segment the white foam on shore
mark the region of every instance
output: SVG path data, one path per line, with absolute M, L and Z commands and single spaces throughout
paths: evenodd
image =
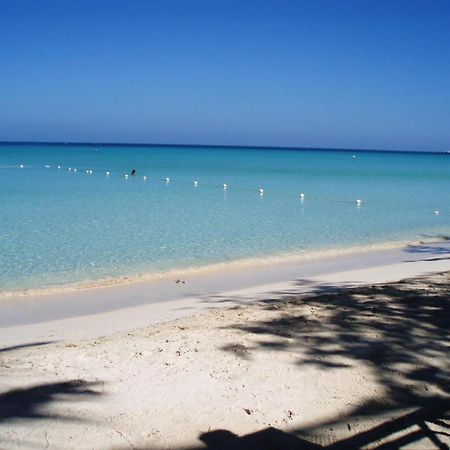
M 368 252 L 397 249 L 410 245 L 417 245 L 437 242 L 431 239 L 418 241 L 398 241 L 339 248 L 272 255 L 260 257 L 241 259 L 191 267 L 175 269 L 157 272 L 148 272 L 135 275 L 127 275 L 116 277 L 106 278 L 90 281 L 32 289 L 19 289 L 0 292 L 0 300 L 18 297 L 34 296 L 66 293 L 139 283 L 175 279 L 184 279 L 197 275 L 237 271 L 254 268 L 297 263 L 299 264 L 335 258 L 340 256 L 355 255 Z

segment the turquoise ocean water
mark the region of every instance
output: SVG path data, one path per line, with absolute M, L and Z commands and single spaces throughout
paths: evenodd
M 115 146 L 15 145 L 0 144 L 0 292 L 25 289 L 42 289 L 80 283 L 95 284 L 101 280 L 206 266 L 217 263 L 297 253 L 303 254 L 397 241 L 433 238 L 450 234 L 450 155 L 399 153 L 232 148 Z M 124 178 L 135 168 L 138 175 Z

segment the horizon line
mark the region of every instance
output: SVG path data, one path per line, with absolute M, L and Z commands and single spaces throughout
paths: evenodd
M 140 143 L 118 142 L 109 142 L 57 141 L 4 141 L 0 140 L 0 145 L 53 145 L 76 146 L 113 146 L 118 147 L 122 146 L 141 147 L 164 147 L 201 148 L 242 148 L 260 150 L 268 149 L 269 150 L 280 150 L 295 151 L 302 150 L 327 151 L 362 152 L 406 153 L 443 154 L 449 154 L 450 151 L 440 150 L 401 150 L 397 149 L 353 148 L 327 147 L 303 147 L 299 146 L 253 145 L 219 144 L 183 144 L 161 143 Z

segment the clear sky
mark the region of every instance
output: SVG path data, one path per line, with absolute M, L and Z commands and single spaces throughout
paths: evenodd
M 253 145 L 427 150 L 450 150 L 450 0 L 155 0 L 89 1 L 77 0 L 0 0 L 0 140 L 20 140 Z

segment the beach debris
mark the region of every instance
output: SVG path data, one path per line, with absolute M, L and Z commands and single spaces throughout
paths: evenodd
M 179 279 L 178 278 L 175 282 L 176 284 L 180 284 L 180 283 L 184 285 L 187 285 L 187 281 Z
M 245 408 L 244 407 L 244 411 L 249 415 L 252 415 L 253 411 L 251 409 Z

